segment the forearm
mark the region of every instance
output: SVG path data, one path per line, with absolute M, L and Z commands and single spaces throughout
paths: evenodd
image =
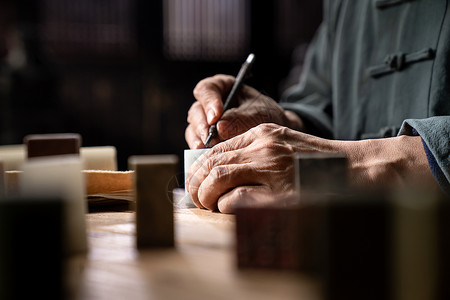
M 431 173 L 422 143 L 421 138 L 417 136 L 397 136 L 399 137 L 372 140 L 352 141 L 332 141 L 335 149 L 346 154 L 348 158 L 350 183 L 353 187 L 372 188 L 382 187 L 389 188 L 396 187 L 413 186 L 431 189 L 438 189 L 438 186 Z

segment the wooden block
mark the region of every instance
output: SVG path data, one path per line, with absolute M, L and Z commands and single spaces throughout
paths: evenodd
M 117 171 L 117 154 L 115 146 L 102 146 L 100 147 L 82 147 L 80 150 L 80 155 L 83 162 L 83 170 L 100 170 Z
M 390 205 L 386 195 L 356 195 L 358 196 L 334 197 L 327 203 L 324 238 L 325 244 L 323 250 L 323 256 L 324 268 L 322 272 L 325 285 L 325 299 L 390 299 L 392 292 L 392 272 L 391 257 L 392 241 L 391 237 L 392 221 Z
M 22 171 L 6 171 L 5 174 L 5 194 L 8 196 L 18 196 L 20 193 L 20 180 L 19 178 Z
M 64 155 L 71 154 L 75 154 L 79 155 L 80 151 L 81 143 L 81 137 L 79 134 L 67 133 L 61 134 L 43 134 L 29 135 L 24 138 L 24 143 L 27 148 L 27 157 L 29 158 L 45 156 Z
M 257 268 L 280 269 L 297 270 L 316 275 L 320 271 L 319 251 L 321 227 L 323 223 L 323 209 L 321 205 L 310 205 L 306 206 L 297 206 L 288 208 L 270 207 L 239 207 L 236 212 L 237 252 L 238 268 Z
M 436 193 L 420 190 L 409 189 L 396 194 L 393 202 L 394 210 L 395 225 L 392 231 L 394 235 L 394 246 L 392 259 L 395 269 L 393 279 L 395 290 L 395 299 L 449 299 L 450 295 L 448 285 L 450 277 L 450 267 L 448 254 L 450 250 L 450 243 L 448 237 L 450 230 L 450 209 L 449 200 Z
M 4 146 L 0 146 L 0 159 L 2 159 L 4 164 L 4 167 L 5 171 L 20 170 L 21 166 L 25 160 L 26 158 L 26 149 L 24 145 L 2 145 Z
M 82 165 L 80 157 L 75 155 L 66 155 L 64 156 L 55 156 L 36 158 L 27 161 L 23 166 L 23 173 L 20 174 L 20 193 L 26 197 L 56 197 L 64 200 L 65 215 L 64 222 L 66 250 L 68 255 L 83 253 L 87 251 L 87 244 L 85 214 L 87 210 L 84 179 L 81 166 Z
M 134 156 L 130 157 L 128 162 L 129 168 L 135 170 L 134 180 L 135 184 L 136 202 L 136 224 L 137 248 L 156 247 L 170 247 L 174 246 L 174 228 L 172 191 L 175 187 L 175 178 L 177 171 L 178 157 L 174 155 L 156 155 L 152 156 Z
M 438 230 L 437 234 L 438 244 L 437 243 L 438 254 L 437 261 L 439 265 L 437 270 L 438 274 L 437 279 L 437 295 L 436 299 L 450 299 L 450 287 L 448 283 L 450 282 L 450 239 L 448 238 L 450 230 L 450 195 L 441 200 L 437 208 L 438 224 Z
M 296 191 L 301 196 L 305 194 L 310 195 L 319 194 L 324 195 L 338 193 L 336 194 L 346 193 L 348 184 L 347 181 L 347 160 L 344 154 L 307 153 L 299 153 L 294 156 L 294 161 L 296 173 Z
M 5 198 L 0 201 L 0 299 L 32 299 L 39 295 L 45 295 L 45 299 L 63 299 L 64 274 L 62 233 L 63 211 L 62 202 L 58 199 L 18 198 Z
M 6 192 L 5 173 L 4 164 L 2 160 L 0 158 L 0 197 L 4 196 Z
M 88 195 L 95 194 L 106 193 L 118 191 L 133 190 L 134 171 L 104 171 L 84 170 L 83 173 L 85 177 L 86 187 Z

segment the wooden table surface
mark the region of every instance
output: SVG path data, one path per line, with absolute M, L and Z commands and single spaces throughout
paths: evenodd
M 137 250 L 135 244 L 134 212 L 114 212 L 90 213 L 86 215 L 89 250 L 86 256 L 71 259 L 68 266 L 70 293 L 72 299 L 124 299 L 128 300 L 149 299 L 306 299 L 320 299 L 320 288 L 313 280 L 298 273 L 276 270 L 239 270 L 237 266 L 234 247 L 235 239 L 235 216 L 211 212 L 194 208 L 196 209 L 176 209 L 175 214 L 175 248 L 154 250 Z

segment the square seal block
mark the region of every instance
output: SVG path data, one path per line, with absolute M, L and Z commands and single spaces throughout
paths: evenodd
M 178 163 L 178 157 L 174 155 L 149 155 L 147 156 L 131 156 L 128 161 L 129 168 L 134 170 L 134 183 L 136 198 L 136 240 L 138 248 L 174 247 L 174 227 L 173 204 L 173 191 L 177 182 L 176 178 Z
M 80 151 L 82 137 L 78 134 L 72 133 L 61 133 L 59 134 L 39 134 L 27 135 L 24 139 L 24 143 L 27 148 L 27 157 L 29 158 L 45 156 L 63 155 L 70 154 L 75 154 L 79 155 Z

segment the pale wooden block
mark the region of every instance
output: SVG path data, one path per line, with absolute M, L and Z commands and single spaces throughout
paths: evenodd
M 4 169 L 5 171 L 16 170 L 20 170 L 21 166 L 25 160 L 26 158 L 26 149 L 24 145 L 3 145 L 5 146 L 0 146 L 0 159 L 2 159 L 4 164 Z
M 138 248 L 153 247 L 170 247 L 174 246 L 174 228 L 173 205 L 172 192 L 175 187 L 178 159 L 176 155 L 156 155 L 152 156 L 134 156 L 130 157 L 128 162 L 129 168 L 135 170 L 136 215 L 136 239 Z
M 85 190 L 84 177 L 82 173 L 81 162 L 79 156 L 68 155 L 66 156 L 52 156 L 40 158 L 35 158 L 26 162 L 23 166 L 23 172 L 20 178 L 20 190 L 22 195 L 30 197 L 54 197 L 64 199 L 65 213 L 65 242 L 68 255 L 84 252 L 87 250 L 87 246 L 85 216 L 87 209 L 85 198 Z
M 117 171 L 117 152 L 115 146 L 101 146 L 99 147 L 82 147 L 80 150 L 80 155 L 83 162 L 83 170 L 102 170 Z
M 88 170 L 84 170 L 83 173 L 85 177 L 86 187 L 88 195 L 95 194 L 106 193 L 118 191 L 133 190 L 133 181 L 134 171 L 110 171 Z
M 100 146 L 96 147 L 80 147 L 80 153 L 83 163 L 83 170 L 109 170 L 113 171 L 117 170 L 117 152 L 115 146 Z M 26 159 L 27 153 L 25 144 L 21 144 L 19 145 L 8 145 L 0 146 L 0 159 L 2 159 L 4 163 L 4 167 L 5 171 L 20 170 L 22 165 Z

